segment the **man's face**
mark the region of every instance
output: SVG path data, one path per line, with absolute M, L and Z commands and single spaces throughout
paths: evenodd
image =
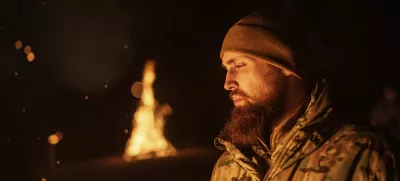
M 230 92 L 230 97 L 235 106 L 232 112 L 230 120 L 228 121 L 220 135 L 221 137 L 230 141 L 238 146 L 244 146 L 254 144 L 257 140 L 263 134 L 266 124 L 271 124 L 267 122 L 281 114 L 283 103 L 283 97 L 285 84 L 285 77 L 280 69 L 262 60 L 252 58 L 239 53 L 230 53 L 226 52 L 222 58 L 222 66 L 227 70 L 224 88 Z

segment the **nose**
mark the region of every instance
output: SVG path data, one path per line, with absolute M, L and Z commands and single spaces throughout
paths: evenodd
M 237 86 L 239 86 L 237 81 L 236 80 L 235 76 L 229 71 L 228 71 L 226 75 L 226 77 L 224 85 L 225 90 L 231 91 L 237 88 L 239 87 Z

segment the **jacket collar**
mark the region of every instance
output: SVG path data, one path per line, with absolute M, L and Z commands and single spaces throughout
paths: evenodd
M 311 153 L 322 144 L 325 138 L 331 129 L 327 126 L 323 126 L 319 123 L 327 118 L 328 114 L 332 111 L 328 97 L 328 87 L 325 79 L 321 79 L 316 85 L 310 97 L 309 102 L 303 114 L 298 117 L 296 123 L 286 135 L 284 135 L 280 142 L 271 152 L 260 139 L 260 145 L 254 145 L 253 148 L 258 155 L 264 158 L 266 155 L 270 156 L 270 161 L 272 168 L 271 177 L 275 176 L 283 170 Z M 257 167 L 250 159 L 245 157 L 233 144 L 216 137 L 215 142 L 216 147 L 229 152 L 233 155 L 235 159 L 240 165 L 250 163 L 251 166 L 247 166 L 247 170 L 251 173 L 257 171 Z M 255 177 L 260 175 L 254 174 Z M 261 146 L 264 149 L 260 149 Z

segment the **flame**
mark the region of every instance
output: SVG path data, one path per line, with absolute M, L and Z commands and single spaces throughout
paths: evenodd
M 133 159 L 146 159 L 154 157 L 162 157 L 171 156 L 177 154 L 175 149 L 164 136 L 164 114 L 162 110 L 156 106 L 156 99 L 155 101 L 152 85 L 155 80 L 156 76 L 154 70 L 155 63 L 152 61 L 148 61 L 145 66 L 143 77 L 143 89 L 141 97 L 141 101 L 135 113 L 132 121 L 134 126 L 132 131 L 131 136 L 127 142 L 124 155 L 124 160 L 129 161 Z

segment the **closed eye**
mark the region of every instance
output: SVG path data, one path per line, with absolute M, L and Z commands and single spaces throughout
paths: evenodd
M 245 66 L 245 64 L 236 64 L 235 67 L 235 69 L 239 69 Z

